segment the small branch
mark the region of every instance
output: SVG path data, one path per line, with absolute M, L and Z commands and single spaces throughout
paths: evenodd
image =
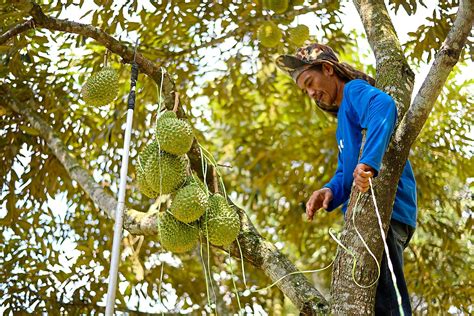
M 16 36 L 17 35 L 22 33 L 35 27 L 33 18 L 29 20 L 16 25 L 4 33 L 4 34 L 0 35 L 0 45 L 4 45 L 8 40 Z
M 124 62 L 131 63 L 134 57 L 134 50 L 131 44 L 127 43 L 122 43 L 100 29 L 90 25 L 55 18 L 45 15 L 40 6 L 32 1 L 32 8 L 30 12 L 32 20 L 26 22 L 16 26 L 0 36 L 0 45 L 6 43 L 9 39 L 22 32 L 32 28 L 31 22 L 34 22 L 34 27 L 39 28 L 45 28 L 51 31 L 58 31 L 80 35 L 94 39 L 106 47 L 110 51 L 122 57 Z M 151 78 L 160 86 L 162 75 L 161 68 L 138 52 L 136 55 L 136 61 L 141 72 L 146 74 Z M 163 85 L 163 94 L 165 97 L 164 102 L 167 108 L 171 109 L 173 105 L 174 97 L 173 99 L 175 88 L 174 83 L 166 72 L 163 75 L 164 80 Z

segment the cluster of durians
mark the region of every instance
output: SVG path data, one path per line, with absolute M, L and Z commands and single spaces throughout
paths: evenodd
M 155 198 L 162 194 L 171 194 L 171 203 L 169 209 L 158 214 L 158 234 L 160 242 L 165 249 L 178 253 L 185 252 L 193 249 L 198 242 L 200 232 L 212 244 L 225 247 L 231 244 L 237 237 L 240 231 L 240 220 L 236 211 L 229 205 L 224 197 L 220 193 L 210 194 L 206 186 L 195 174 L 188 171 L 188 161 L 186 154 L 190 149 L 194 139 L 192 129 L 187 122 L 178 118 L 174 112 L 168 111 L 162 114 L 157 121 L 154 140 L 139 154 L 138 161 L 136 168 L 138 188 L 145 195 L 151 198 Z

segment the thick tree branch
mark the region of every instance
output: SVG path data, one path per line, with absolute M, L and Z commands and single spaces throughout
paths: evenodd
M 411 101 L 410 97 L 413 89 L 414 79 L 414 75 L 407 62 L 388 12 L 383 0 L 353 0 L 358 11 L 365 29 L 367 37 L 375 56 L 377 69 L 376 80 L 377 87 L 390 94 L 394 99 L 397 105 L 399 118 L 402 118 Z
M 38 131 L 47 144 L 51 151 L 64 167 L 67 171 L 71 178 L 77 181 L 84 191 L 94 202 L 98 208 L 106 212 L 113 219 L 115 214 L 114 214 L 117 202 L 116 199 L 107 192 L 96 182 L 93 179 L 87 171 L 82 167 L 77 159 L 70 155 L 64 144 L 57 136 L 52 129 L 33 109 L 38 106 L 33 106 L 28 103 L 36 101 L 22 102 L 21 105 L 5 87 L 0 87 L 0 99 L 2 103 L 10 108 L 15 112 L 21 115 L 30 122 L 31 126 Z

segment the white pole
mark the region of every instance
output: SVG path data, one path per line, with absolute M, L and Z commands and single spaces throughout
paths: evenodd
M 114 234 L 111 258 L 111 262 L 110 269 L 105 316 L 112 316 L 114 311 L 115 299 L 117 284 L 117 280 L 120 256 L 122 238 L 123 220 L 123 212 L 125 204 L 125 197 L 128 167 L 128 163 L 130 143 L 131 133 L 132 129 L 133 113 L 135 102 L 135 96 L 136 82 L 138 75 L 138 66 L 135 61 L 135 56 L 132 64 L 131 83 L 130 93 L 128 99 L 128 107 L 123 153 L 120 178 L 118 202 L 115 215 Z
M 117 283 L 117 279 L 121 249 L 123 218 L 123 213 L 125 202 L 126 181 L 127 177 L 131 129 L 133 117 L 133 109 L 129 109 L 127 115 L 127 126 L 125 134 L 125 139 L 123 153 L 119 191 L 119 197 L 115 215 L 114 234 L 111 258 L 109 277 L 106 311 L 105 315 L 113 315 Z

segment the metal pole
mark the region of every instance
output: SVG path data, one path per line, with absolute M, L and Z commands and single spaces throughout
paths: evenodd
M 135 47 L 134 59 L 132 64 L 131 73 L 131 77 L 130 92 L 128 98 L 128 108 L 124 144 L 120 178 L 118 202 L 115 215 L 114 234 L 111 258 L 111 263 L 110 267 L 108 288 L 105 315 L 109 316 L 113 315 L 114 310 L 118 271 L 119 265 L 122 238 L 123 220 L 123 212 L 125 204 L 125 196 L 129 153 L 133 116 L 133 112 L 135 104 L 135 95 L 136 83 L 138 75 L 138 64 L 135 62 L 136 50 L 138 43 L 138 38 Z

